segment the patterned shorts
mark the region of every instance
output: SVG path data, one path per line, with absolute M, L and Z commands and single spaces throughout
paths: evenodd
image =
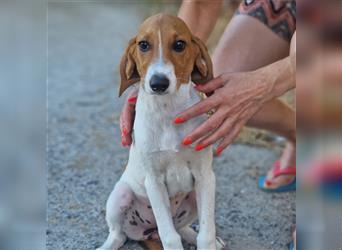
M 268 27 L 275 33 L 286 41 L 290 41 L 292 36 L 295 31 L 296 27 L 296 0 L 242 0 L 242 1 L 236 13 L 239 14 L 248 15 L 256 18 L 263 23 Z

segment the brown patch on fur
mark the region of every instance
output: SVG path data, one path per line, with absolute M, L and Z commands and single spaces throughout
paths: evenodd
M 192 35 L 184 21 L 177 17 L 166 14 L 157 14 L 145 20 L 140 27 L 137 35 L 129 41 L 129 44 L 121 60 L 120 67 L 121 82 L 119 92 L 119 96 L 131 85 L 145 78 L 148 67 L 153 61 L 160 57 L 159 52 L 160 37 L 161 39 L 162 51 L 163 55 L 161 55 L 163 59 L 167 63 L 171 63 L 174 67 L 175 73 L 177 80 L 177 90 L 181 84 L 188 83 L 190 77 L 197 84 L 201 84 L 205 83 L 213 78 L 213 74 L 212 63 L 206 47 L 200 39 Z M 185 48 L 182 52 L 177 52 L 172 49 L 172 46 L 176 40 L 181 40 L 186 43 Z M 145 52 L 140 51 L 138 45 L 140 41 L 147 41 L 150 45 L 150 49 Z

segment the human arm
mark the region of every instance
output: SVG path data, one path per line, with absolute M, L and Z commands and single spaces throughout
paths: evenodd
M 217 149 L 218 154 L 232 142 L 249 119 L 267 102 L 272 99 L 280 96 L 289 90 L 295 88 L 295 47 L 295 39 L 291 44 L 290 55 L 283 59 L 254 71 L 237 73 L 229 73 L 223 74 L 204 85 L 200 85 L 196 86 L 197 90 L 206 93 L 214 91 L 213 95 L 195 105 L 178 115 L 175 121 L 185 122 L 194 117 L 214 109 L 215 113 L 206 121 L 184 138 L 183 144 L 187 145 L 199 140 L 196 146 L 196 150 L 200 150 L 211 144 L 221 139 L 221 141 Z
M 219 14 L 223 4 L 223 0 L 207 1 L 195 0 L 190 1 L 182 1 L 182 4 L 179 10 L 178 16 L 186 23 L 193 35 L 197 36 L 199 38 L 203 41 L 206 42 L 217 21 Z

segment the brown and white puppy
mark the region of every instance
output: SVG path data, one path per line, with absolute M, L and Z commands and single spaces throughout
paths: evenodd
M 192 82 L 201 83 L 206 82 L 212 78 L 212 64 L 206 48 L 200 40 L 192 35 L 184 22 L 179 18 L 164 14 L 158 14 L 147 19 L 141 26 L 136 36 L 130 42 L 121 61 L 120 69 L 121 77 L 119 96 L 132 84 L 138 82 L 139 92 L 136 108 L 136 114 L 134 126 L 134 140 L 131 146 L 128 163 L 124 173 L 116 184 L 107 201 L 106 218 L 109 228 L 109 235 L 106 241 L 100 249 L 117 249 L 124 244 L 127 237 L 140 241 L 147 241 L 160 239 L 164 249 L 182 249 L 181 237 L 190 243 L 197 245 L 197 249 L 220 249 L 224 247 L 223 242 L 216 238 L 214 217 L 215 203 L 215 178 L 212 168 L 212 147 L 197 152 L 190 147 L 183 147 L 180 143 L 183 137 L 204 121 L 205 117 L 197 117 L 183 124 L 175 126 L 172 121 L 176 115 L 190 106 L 198 102 L 200 98 L 194 89 Z M 199 214 L 199 233 L 197 234 L 190 226 L 197 217 Z

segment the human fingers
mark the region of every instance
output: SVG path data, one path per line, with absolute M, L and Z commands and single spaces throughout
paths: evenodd
M 205 138 L 203 139 L 196 145 L 195 150 L 198 151 L 210 145 L 223 138 L 227 135 L 234 125 L 236 121 L 237 118 L 238 120 L 238 115 L 234 115 L 234 116 L 228 118 L 224 120 L 217 130 L 216 130 L 211 134 Z
M 219 103 L 220 101 L 221 100 L 214 95 L 210 97 L 201 101 L 187 109 L 178 115 L 177 116 L 174 120 L 175 125 L 176 124 L 179 124 L 184 122 L 190 119 L 205 113 L 216 107 Z
M 132 137 L 131 134 L 133 126 L 135 114 L 135 103 L 136 105 L 138 91 L 132 91 L 128 96 L 125 104 L 122 111 L 120 118 L 120 119 L 121 141 L 123 146 L 127 146 L 131 145 L 132 141 Z
M 224 113 L 223 109 L 219 109 L 209 118 L 195 129 L 183 139 L 183 145 L 189 145 L 196 141 L 197 140 L 211 133 L 219 127 L 224 119 Z M 201 150 L 198 147 L 197 150 Z M 202 146 L 197 146 L 200 147 Z
M 222 77 L 220 76 L 216 78 L 215 78 L 208 82 L 204 84 L 197 85 L 195 86 L 196 90 L 197 90 L 204 93 L 211 93 L 217 89 L 218 88 L 222 87 L 224 85 L 224 81 Z

